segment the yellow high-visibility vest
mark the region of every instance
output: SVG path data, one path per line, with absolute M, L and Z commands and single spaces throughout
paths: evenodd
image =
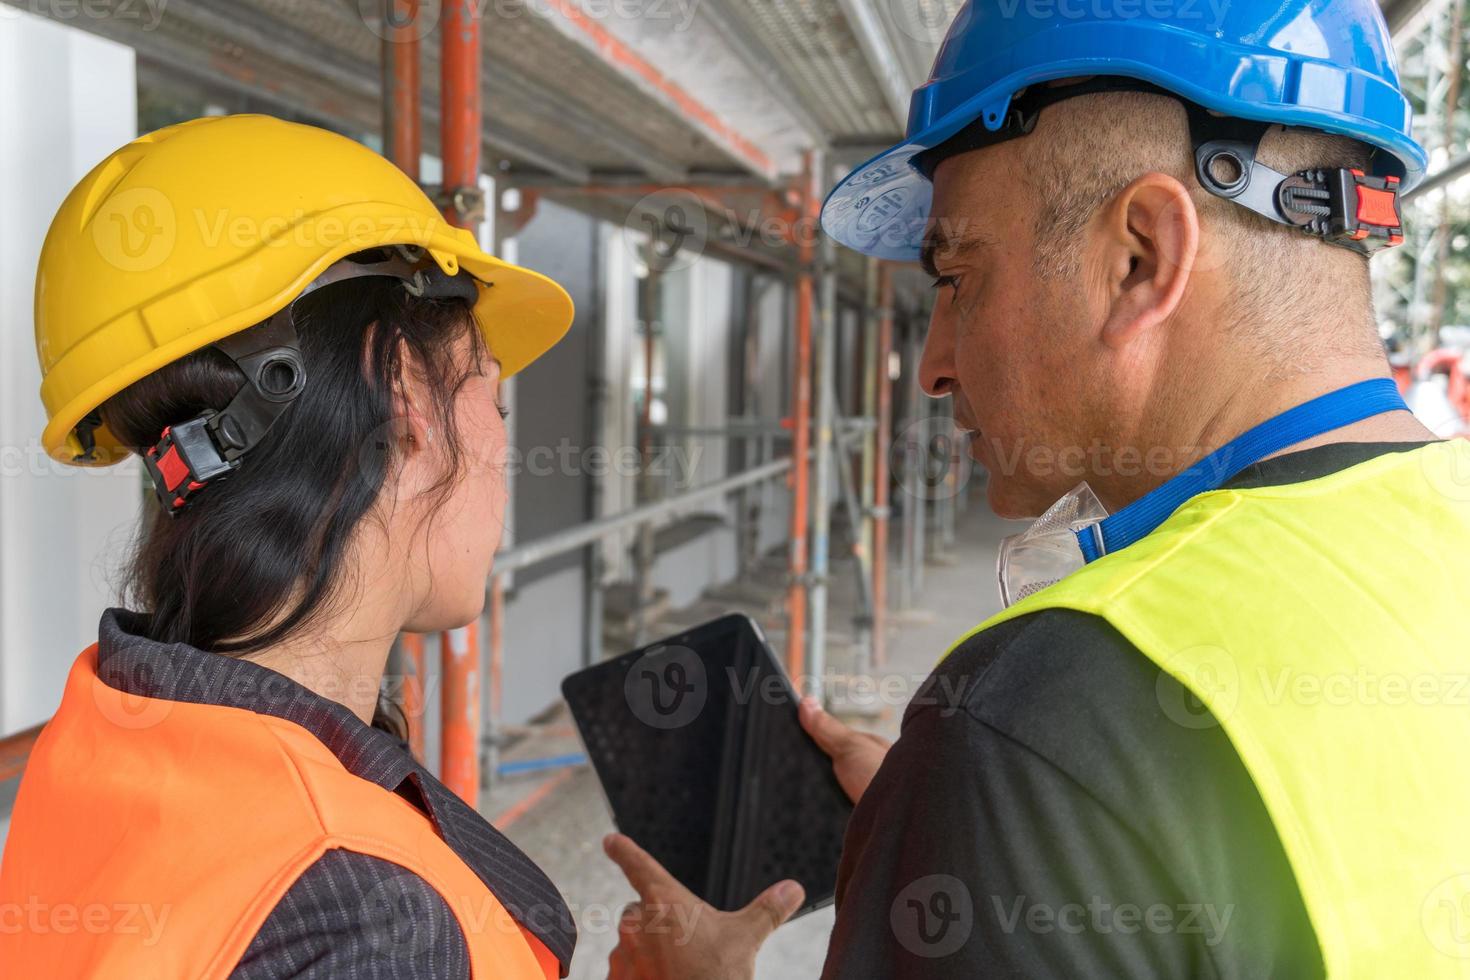
M 1171 683 L 1160 684 L 1160 709 L 1185 727 L 1220 723 L 1251 776 L 1285 848 L 1331 978 L 1433 978 L 1470 976 L 1470 441 L 1453 441 L 1384 455 L 1320 479 L 1284 486 L 1212 491 L 1191 499 L 1151 535 L 1011 607 L 958 641 L 1006 620 L 1048 608 L 1065 608 L 1101 616 L 1209 710 L 1191 712 Z

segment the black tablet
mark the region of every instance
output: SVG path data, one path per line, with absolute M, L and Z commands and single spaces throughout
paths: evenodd
M 803 884 L 807 901 L 798 914 L 826 905 L 833 897 L 842 838 L 852 807 L 833 774 L 830 760 L 798 724 L 796 695 L 756 624 L 744 615 L 730 615 L 568 676 L 561 687 L 608 799 L 618 828 L 638 843 L 694 893 L 720 910 L 740 909 L 772 883 L 790 878 Z

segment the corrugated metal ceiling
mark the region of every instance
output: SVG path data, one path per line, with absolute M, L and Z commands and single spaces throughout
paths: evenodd
M 693 109 L 656 65 L 636 65 L 638 52 L 612 52 L 608 33 L 586 15 L 588 0 L 484 0 L 486 144 L 492 159 L 525 174 L 546 173 L 571 182 L 621 177 L 677 182 L 709 174 L 774 176 L 774 168 L 761 166 L 761 148 Z M 381 117 L 381 42 L 372 15 L 379 0 L 169 0 L 156 24 L 123 11 L 139 7 L 134 0 L 88 0 L 89 15 L 70 22 L 137 48 L 144 78 L 163 85 L 170 79 L 365 135 L 377 133 Z M 921 81 L 941 37 L 963 0 L 696 0 L 710 6 L 748 48 L 772 67 L 817 142 L 878 144 L 898 137 L 905 91 Z M 437 34 L 423 43 L 426 146 L 432 147 L 437 121 Z M 1390 21 L 1398 24 L 1413 15 L 1427 0 L 1382 0 Z M 3 0 L 33 10 L 27 0 Z

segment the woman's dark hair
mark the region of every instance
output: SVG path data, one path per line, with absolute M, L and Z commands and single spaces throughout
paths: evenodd
M 448 493 L 463 469 L 454 415 L 455 399 L 466 380 L 481 370 L 487 352 L 467 302 L 414 298 L 395 280 L 376 276 L 326 286 L 296 302 L 294 319 L 308 378 L 304 390 L 233 473 L 202 490 L 173 518 L 151 504 L 127 575 L 126 601 L 150 614 L 148 637 L 163 643 L 180 642 L 214 653 L 238 655 L 264 650 L 302 632 L 352 588 L 340 568 L 359 525 L 370 512 L 391 475 L 400 424 L 394 417 L 394 390 L 406 368 L 421 377 L 433 395 L 429 420 L 450 460 L 445 476 L 429 493 Z M 246 377 L 222 351 L 207 346 L 139 380 L 104 403 L 100 415 L 121 443 L 144 450 L 157 443 L 164 428 L 227 405 Z M 380 700 L 374 725 L 406 738 L 402 712 Z M 456 345 L 469 334 L 474 355 L 467 369 L 455 355 Z M 399 363 L 405 348 L 412 365 Z

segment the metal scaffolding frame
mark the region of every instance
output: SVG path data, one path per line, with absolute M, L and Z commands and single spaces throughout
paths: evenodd
M 833 138 L 879 138 L 902 118 L 864 109 L 858 97 L 805 99 L 791 111 L 805 123 L 845 119 L 854 128 L 812 132 L 801 175 L 790 182 L 780 179 L 766 156 L 620 40 L 561 0 L 534 27 L 541 45 L 552 32 L 593 60 L 608 61 L 612 75 L 700 135 L 686 159 L 713 151 L 740 166 L 705 173 L 686 161 L 660 157 L 644 130 L 626 139 L 608 121 L 583 118 L 562 102 L 537 104 L 594 143 L 644 155 L 642 174 L 593 173 L 589 165 L 526 141 L 521 128 L 507 134 L 482 110 L 488 81 L 505 73 L 485 61 L 500 39 L 482 35 L 484 5 L 470 0 L 440 2 L 436 51 L 421 41 L 425 0 L 381 0 L 375 73 L 338 9 L 324 10 L 307 33 L 281 19 L 294 8 L 203 0 L 180 11 L 167 32 L 143 36 L 117 20 L 85 25 L 143 52 L 150 77 L 178 70 L 176 76 L 361 132 L 370 117 L 360 104 L 368 95 L 378 99 L 383 152 L 417 182 L 426 141 L 435 141 L 444 170 L 439 184 L 426 187 L 451 223 L 473 229 L 483 221 L 482 158 L 488 149 L 535 169 L 499 162 L 499 190 L 521 188 L 528 202 L 519 217 L 528 218 L 537 195 L 556 193 L 605 218 L 650 191 L 684 190 L 726 215 L 753 214 L 750 226 L 716 227 L 703 246 L 709 254 L 792 284 L 790 405 L 786 417 L 732 418 L 727 428 L 686 434 L 745 439 L 759 450 L 740 472 L 712 484 L 502 550 L 487 586 L 486 610 L 477 623 L 433 637 L 403 634 L 393 653 L 412 749 L 422 759 L 430 721 L 439 727 L 438 771 L 445 784 L 474 806 L 500 767 L 496 755 L 501 744 L 506 594 L 513 573 L 569 551 L 587 552 L 587 590 L 600 592 L 600 545 L 610 535 L 632 527 L 650 544 L 655 524 L 689 504 L 740 495 L 784 477 L 791 495 L 785 660 L 793 680 L 819 691 L 826 664 L 832 511 L 845 514 L 857 582 L 857 670 L 878 669 L 883 664 L 887 595 L 893 384 L 890 362 L 896 333 L 895 275 L 886 263 L 853 261 L 818 232 L 820 193 L 837 161 Z M 824 25 L 821 43 L 838 50 L 847 76 L 868 65 L 887 94 L 898 91 L 907 60 L 884 52 L 871 5 L 847 3 L 843 18 Z M 841 303 L 860 305 L 861 405 L 841 405 L 835 380 Z M 715 22 L 740 23 L 740 56 L 759 62 L 799 41 L 774 22 L 756 22 L 735 6 L 719 3 L 706 13 Z M 212 63 L 192 47 L 200 36 L 242 41 L 241 52 L 261 52 L 292 73 L 286 83 L 267 86 L 228 59 Z M 19 773 L 38 729 L 0 740 L 0 778 Z M 598 656 L 600 601 L 588 604 L 588 657 Z M 748 234 L 771 217 L 786 229 L 778 245 Z M 438 654 L 439 698 L 427 697 L 430 654 Z M 426 84 L 425 69 L 436 73 L 437 91 Z M 776 456 L 776 442 L 790 443 L 788 454 Z M 819 79 L 802 77 L 803 92 Z

